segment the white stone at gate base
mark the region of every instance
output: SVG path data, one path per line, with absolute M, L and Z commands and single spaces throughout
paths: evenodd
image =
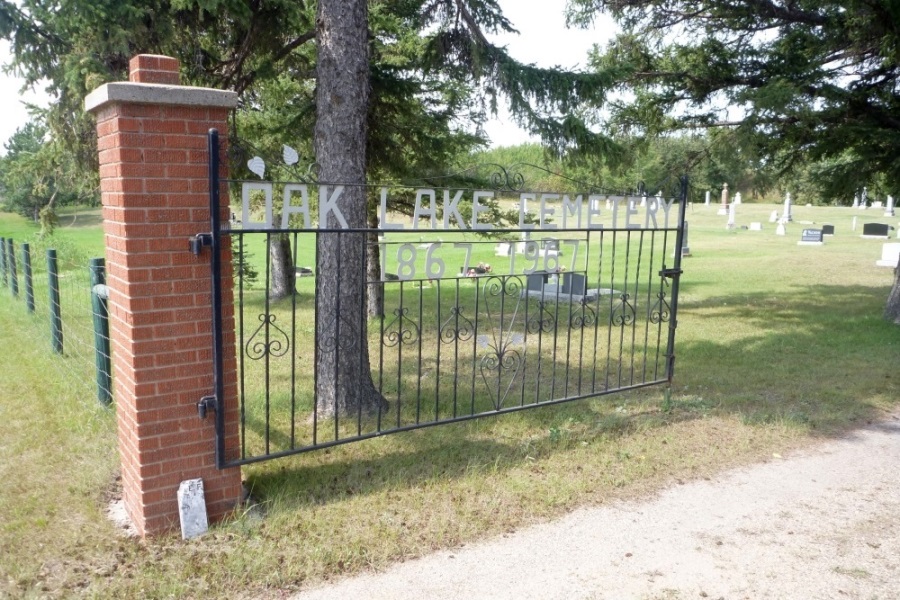
M 208 519 L 206 507 L 203 480 L 199 478 L 181 481 L 177 493 L 177 497 L 182 535 L 182 539 L 187 540 L 208 532 Z
M 895 268 L 898 266 L 898 262 L 900 262 L 900 243 L 887 243 L 883 245 L 882 252 L 882 256 L 880 260 L 876 261 L 876 266 Z

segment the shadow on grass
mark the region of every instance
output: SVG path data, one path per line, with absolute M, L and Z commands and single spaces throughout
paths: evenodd
M 658 388 L 531 410 L 499 417 L 516 421 L 497 426 L 496 418 L 449 425 L 361 442 L 348 448 L 321 451 L 318 457 L 293 458 L 254 467 L 248 475 L 255 494 L 297 507 L 326 503 L 387 489 L 410 489 L 436 478 L 459 478 L 484 465 L 507 470 L 539 456 L 568 451 L 569 446 L 552 439 L 562 424 L 580 423 L 580 439 L 611 439 L 710 416 L 737 417 L 747 427 L 781 426 L 801 428 L 807 435 L 824 437 L 845 436 L 852 429 L 876 418 L 900 399 L 896 360 L 900 352 L 900 329 L 880 319 L 886 292 L 865 286 L 806 286 L 784 293 L 752 292 L 728 298 L 714 298 L 682 304 L 679 321 L 701 331 L 682 336 L 676 344 L 677 363 L 672 410 L 662 411 L 662 391 Z M 639 413 L 619 414 L 615 407 L 628 402 Z

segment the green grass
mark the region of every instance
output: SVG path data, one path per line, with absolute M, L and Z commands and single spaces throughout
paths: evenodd
M 262 596 L 459 545 L 561 515 L 575 507 L 641 495 L 675 481 L 703 477 L 844 432 L 896 408 L 900 393 L 895 361 L 900 352 L 900 329 L 880 319 L 893 275 L 890 269 L 874 267 L 883 242 L 858 238 L 864 220 L 883 221 L 879 215 L 849 209 L 796 207 L 787 237 L 777 237 L 767 219 L 773 205 L 739 205 L 738 225 L 761 220 L 764 232 L 728 231 L 712 206 L 689 211 L 691 257 L 685 259 L 678 325 L 676 372 L 671 407 L 664 409 L 662 389 L 620 395 L 381 438 L 245 468 L 244 475 L 259 503 L 191 543 L 172 535 L 143 542 L 122 538 L 102 512 L 115 483 L 117 465 L 113 415 L 72 385 L 61 364 L 23 316 L 23 306 L 0 287 L 0 373 L 0 476 L 0 597 L 183 597 Z M 837 235 L 820 247 L 797 246 L 803 221 L 835 224 Z M 0 236 L 11 234 L 8 216 L 0 214 Z M 849 231 L 853 215 L 860 216 L 857 233 Z

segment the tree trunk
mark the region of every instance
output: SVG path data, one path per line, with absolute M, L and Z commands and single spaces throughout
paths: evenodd
M 381 249 L 378 243 L 378 235 L 374 233 L 368 235 L 367 254 L 367 280 L 374 283 L 369 285 L 368 294 L 368 308 L 367 313 L 370 318 L 380 317 L 384 317 L 384 284 L 379 282 L 383 281 L 383 273 L 381 272 L 380 255 Z M 377 217 L 370 212 L 368 218 L 370 228 L 377 229 L 378 225 Z
M 893 323 L 900 325 L 900 266 L 894 269 L 895 277 L 894 283 L 888 298 L 884 315 L 884 317 Z
M 345 184 L 337 205 L 346 220 L 348 228 L 365 229 L 367 225 L 366 191 L 364 187 L 366 162 L 366 124 L 369 96 L 368 19 L 366 0 L 319 0 L 316 25 L 317 57 L 316 121 L 314 141 L 319 180 L 334 192 L 338 185 Z M 317 409 L 319 417 L 387 409 L 387 403 L 374 386 L 371 375 L 367 338 L 366 299 L 366 249 L 367 233 L 323 232 L 318 238 L 316 287 L 317 301 Z M 321 229 L 341 227 L 334 213 L 329 211 L 325 222 L 318 223 Z
M 293 291 L 295 282 L 295 268 L 293 264 L 290 240 L 288 233 L 270 234 L 269 241 L 270 275 L 269 288 L 269 297 L 274 300 L 289 296 Z

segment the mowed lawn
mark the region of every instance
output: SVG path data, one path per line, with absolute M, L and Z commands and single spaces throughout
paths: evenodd
M 46 325 L 27 315 L 22 302 L 0 287 L 0 534 L 0 597 L 198 598 L 221 597 L 279 597 L 278 592 L 503 533 L 562 514 L 578 506 L 643 495 L 677 481 L 704 477 L 736 465 L 759 461 L 879 418 L 900 404 L 900 328 L 880 318 L 893 277 L 892 269 L 874 266 L 885 241 L 860 238 L 863 222 L 899 223 L 876 210 L 795 206 L 786 236 L 776 236 L 768 215 L 782 206 L 745 204 L 737 206 L 737 229 L 727 230 L 715 206 L 696 205 L 688 210 L 690 257 L 684 259 L 677 329 L 675 380 L 668 405 L 660 388 L 397 435 L 244 468 L 244 476 L 256 502 L 197 540 L 182 542 L 177 533 L 144 541 L 127 538 L 105 517 L 106 506 L 118 494 L 114 409 L 103 409 L 81 381 L 92 376 L 89 368 L 51 353 Z M 55 236 L 61 246 L 92 257 L 103 244 L 96 211 L 65 216 Z M 18 217 L 0 213 L 0 236 L 25 241 L 35 230 Z M 836 232 L 821 246 L 798 246 L 802 228 L 833 224 Z M 763 223 L 763 232 L 740 229 L 754 221 Z

